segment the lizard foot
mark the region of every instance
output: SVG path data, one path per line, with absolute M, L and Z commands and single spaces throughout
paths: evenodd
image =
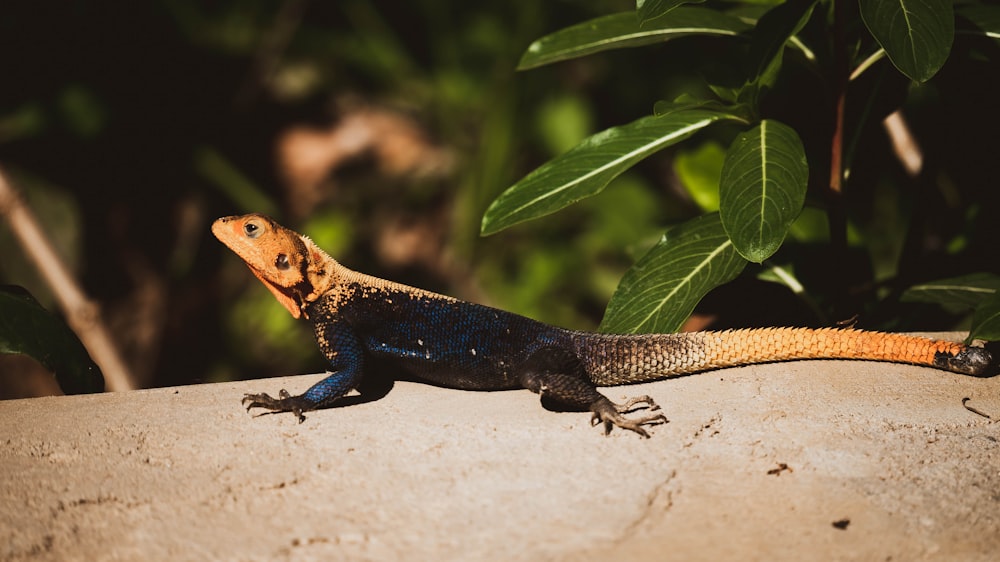
M 623 414 L 630 412 L 636 404 L 644 404 L 651 412 L 659 410 L 659 406 L 648 396 L 643 396 L 631 398 L 623 404 L 615 404 L 603 396 L 590 407 L 593 413 L 591 421 L 592 427 L 603 423 L 606 436 L 614 426 L 633 431 L 646 438 L 650 437 L 649 433 L 642 427 L 646 425 L 657 425 L 669 422 L 663 413 L 649 415 L 635 419 L 626 418 Z
M 246 408 L 248 412 L 253 408 L 257 407 L 267 409 L 273 412 L 292 412 L 301 424 L 306 419 L 302 412 L 313 409 L 313 405 L 300 396 L 293 396 L 284 389 L 279 391 L 279 397 L 276 399 L 265 393 L 255 394 L 245 394 L 241 402 Z

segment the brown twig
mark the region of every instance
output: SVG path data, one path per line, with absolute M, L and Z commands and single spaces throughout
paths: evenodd
M 837 1 L 834 5 L 833 46 L 833 65 L 834 123 L 830 151 L 830 169 L 828 191 L 830 231 L 834 252 L 846 252 L 847 239 L 846 216 L 843 209 L 842 191 L 844 174 L 843 169 L 844 137 L 845 116 L 847 91 L 850 77 L 846 37 L 846 25 L 845 2 Z
M 920 175 L 923 167 L 923 154 L 920 146 L 910 129 L 901 111 L 897 110 L 885 118 L 883 125 L 890 139 L 894 153 L 909 176 L 915 178 Z
M 107 390 L 114 391 L 133 389 L 132 379 L 101 318 L 99 307 L 85 295 L 74 279 L 66 265 L 40 227 L 36 218 L 0 169 L 0 216 L 5 217 L 26 254 L 40 272 L 55 296 L 71 328 L 77 335 L 103 373 Z
M 992 420 L 992 417 L 984 412 L 974 407 L 968 405 L 968 402 L 972 399 L 968 397 L 962 398 L 962 405 L 969 411 L 973 413 L 988 419 Z

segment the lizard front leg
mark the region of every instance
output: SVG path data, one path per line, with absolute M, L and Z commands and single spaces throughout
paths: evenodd
M 652 413 L 660 409 L 648 395 L 631 398 L 623 404 L 616 404 L 599 392 L 587 376 L 582 364 L 576 356 L 568 351 L 553 347 L 546 347 L 532 353 L 522 367 L 520 382 L 526 388 L 539 394 L 543 397 L 580 410 L 588 410 L 592 412 L 592 425 L 603 424 L 607 435 L 614 426 L 633 431 L 646 438 L 651 437 L 643 426 L 652 424 L 667 423 L 667 419 L 662 413 L 652 414 L 630 420 L 625 415 L 638 405 L 644 404 Z
M 332 402 L 354 388 L 360 379 L 360 373 L 354 369 L 348 369 L 335 372 L 310 388 L 304 394 L 292 396 L 286 389 L 281 389 L 276 399 L 265 393 L 249 393 L 244 395 L 242 403 L 248 411 L 255 407 L 267 409 L 273 412 L 292 412 L 301 424 L 305 419 L 304 412 L 316 409 Z
M 357 338 L 346 326 L 330 323 L 317 327 L 317 338 L 323 351 L 333 367 L 333 372 L 300 395 L 294 396 L 284 389 L 279 390 L 278 398 L 274 398 L 265 393 L 245 395 L 242 400 L 243 405 L 249 410 L 256 407 L 267 409 L 273 412 L 292 412 L 300 423 L 305 419 L 304 412 L 316 409 L 333 402 L 358 385 L 362 380 L 364 364 L 364 350 Z

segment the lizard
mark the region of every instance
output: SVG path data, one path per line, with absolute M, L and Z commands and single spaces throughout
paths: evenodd
M 528 389 L 553 402 L 578 411 L 591 411 L 591 425 L 603 424 L 606 435 L 616 426 L 649 437 L 645 427 L 668 421 L 651 396 L 639 396 L 615 404 L 596 388 L 657 380 L 732 366 L 805 359 L 860 359 L 914 364 L 983 377 L 992 362 L 991 353 L 981 347 L 900 334 L 845 328 L 761 328 L 657 334 L 609 334 L 563 329 L 516 314 L 356 272 L 340 264 L 309 239 L 260 214 L 221 217 L 212 224 L 212 233 L 240 258 L 293 317 L 310 321 L 319 347 L 332 367 L 329 375 L 297 396 L 282 388 L 276 399 L 265 393 L 244 395 L 242 402 L 246 409 L 261 408 L 274 412 L 292 412 L 302 423 L 305 412 L 325 407 L 359 386 L 373 363 L 390 366 L 423 381 L 446 387 L 469 390 Z

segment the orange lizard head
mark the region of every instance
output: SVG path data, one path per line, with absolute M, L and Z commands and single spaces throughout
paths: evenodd
M 251 271 L 272 293 L 294 318 L 307 317 L 306 307 L 326 292 L 335 283 L 336 262 L 308 238 L 283 227 L 260 213 L 219 218 L 212 225 L 213 234 L 244 261 Z

